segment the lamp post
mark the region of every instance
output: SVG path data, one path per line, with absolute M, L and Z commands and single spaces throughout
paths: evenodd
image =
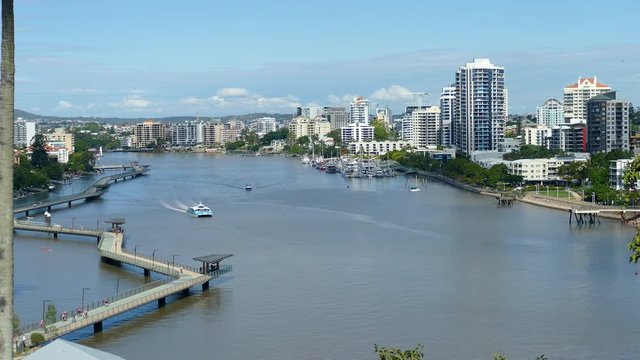
M 152 253 L 152 263 L 156 262 L 155 261 L 155 254 L 158 249 L 154 249 Z
M 85 290 L 89 290 L 91 289 L 87 287 L 83 287 L 82 290 L 82 295 L 81 308 L 83 312 L 84 310 L 84 304 Z
M 134 244 L 134 258 L 137 257 L 137 245 L 138 247 L 137 243 L 135 246 Z
M 119 284 L 120 278 L 117 278 L 116 281 L 116 296 L 118 296 L 119 292 Z
M 175 268 L 175 257 L 180 255 L 178 254 L 173 254 L 172 257 L 172 263 L 174 270 Z
M 592 205 L 595 204 L 595 192 L 592 192 Z
M 45 304 L 48 303 L 53 303 L 53 301 L 51 300 L 45 299 L 43 300 L 42 315 L 42 319 L 44 324 L 46 325 L 45 316 Z

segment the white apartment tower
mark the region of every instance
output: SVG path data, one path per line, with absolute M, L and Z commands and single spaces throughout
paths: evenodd
M 430 107 L 421 108 L 414 110 L 403 119 L 402 130 L 402 136 L 403 140 L 408 141 L 416 148 L 420 149 L 435 148 L 440 142 L 439 133 L 440 135 L 440 118 L 441 112 L 439 106 L 428 106 Z
M 452 124 L 454 113 L 454 105 L 456 88 L 452 86 L 450 87 L 444 87 L 440 96 L 440 117 L 441 121 L 440 128 L 441 135 L 440 136 L 440 145 L 446 147 L 450 147 L 452 144 Z
M 36 134 L 36 123 L 31 121 L 26 121 L 19 119 L 14 122 L 14 145 L 22 147 L 28 147 L 32 142 Z
M 354 98 L 350 105 L 350 123 L 362 123 L 369 126 L 369 100 L 361 96 L 357 96 L 359 97 Z
M 506 105 L 504 81 L 504 68 L 493 65 L 489 59 L 474 59 L 473 63 L 467 63 L 456 72 L 456 95 L 454 103 L 454 131 L 455 145 L 466 154 L 476 151 L 498 150 L 504 141 L 504 129 L 506 118 Z
M 552 98 L 545 101 L 542 106 L 537 107 L 537 124 L 551 128 L 560 125 L 564 122 L 564 110 L 563 103 L 555 99 Z
M 572 123 L 570 124 L 580 123 L 585 124 L 587 120 L 587 101 L 595 96 L 612 91 L 610 87 L 604 84 L 597 82 L 596 76 L 589 78 L 579 78 L 578 82 L 564 87 L 564 117 L 565 123 Z

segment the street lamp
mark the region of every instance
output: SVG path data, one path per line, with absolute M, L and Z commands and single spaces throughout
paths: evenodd
M 137 243 L 135 246 L 134 244 L 134 258 L 137 257 L 137 245 L 138 247 Z
M 81 308 L 84 313 L 84 304 L 85 290 L 89 290 L 91 289 L 87 287 L 83 287 L 82 290 L 82 295 Z
M 154 249 L 152 253 L 152 263 L 156 262 L 155 261 L 155 254 L 158 249 Z
M 175 257 L 180 255 L 178 254 L 173 254 L 172 257 L 172 261 L 173 267 L 175 270 Z
M 592 205 L 595 204 L 595 192 L 592 192 Z
M 119 284 L 120 278 L 117 278 L 116 281 L 116 296 L 118 295 L 119 291 Z
M 45 304 L 48 303 L 54 303 L 52 302 L 54 301 L 45 299 L 43 300 L 42 315 L 42 319 L 44 324 L 46 324 L 45 317 Z

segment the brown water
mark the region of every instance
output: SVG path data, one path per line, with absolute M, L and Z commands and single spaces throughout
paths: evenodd
M 152 304 L 105 323 L 104 333 L 93 335 L 90 327 L 66 338 L 131 359 L 374 359 L 373 344 L 409 347 L 424 343 L 428 359 L 490 359 L 494 352 L 504 352 L 514 359 L 531 359 L 542 353 L 554 359 L 630 359 L 640 335 L 640 292 L 634 266 L 628 264 L 626 244 L 635 232 L 610 220 L 592 228 L 568 226 L 566 213 L 518 203 L 512 208 L 497 208 L 493 200 L 430 181 L 420 193 L 410 193 L 405 178 L 348 180 L 304 166 L 292 158 L 217 156 L 198 154 L 107 154 L 102 163 L 113 164 L 136 160 L 152 166 L 148 176 L 113 185 L 101 200 L 53 211 L 53 222 L 95 227 L 97 221 L 117 217 L 126 217 L 126 248 L 164 259 L 194 265 L 193 257 L 214 253 L 233 253 L 234 272 L 214 282 L 208 292 L 193 289 L 189 298 L 171 297 L 163 309 Z M 97 300 L 144 283 L 141 270 L 101 263 L 93 239 L 62 237 L 56 241 L 44 235 L 21 233 L 16 236 L 16 308 L 24 323 L 41 319 L 43 300 L 54 300 L 59 310 L 79 307 L 85 286 L 85 303 Z M 199 200 L 214 209 L 214 219 L 195 219 L 178 210 Z M 254 184 L 253 192 L 244 191 L 245 184 Z

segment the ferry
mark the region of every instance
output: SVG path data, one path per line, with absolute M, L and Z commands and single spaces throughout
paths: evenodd
M 187 213 L 195 217 L 212 217 L 213 215 L 212 210 L 208 207 L 202 204 L 203 203 L 199 203 L 196 205 L 188 208 Z

